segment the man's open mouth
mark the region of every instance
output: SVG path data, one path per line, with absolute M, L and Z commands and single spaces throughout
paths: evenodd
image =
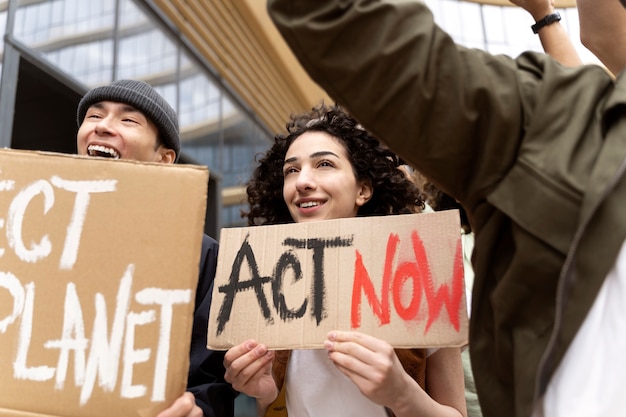
M 101 145 L 89 145 L 87 149 L 88 156 L 101 157 L 116 159 L 120 159 L 120 155 L 115 149 Z

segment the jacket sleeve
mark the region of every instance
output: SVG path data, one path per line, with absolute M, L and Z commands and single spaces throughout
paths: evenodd
M 537 54 L 529 54 L 520 61 L 504 56 L 492 56 L 482 51 L 466 49 L 455 44 L 451 38 L 434 23 L 430 10 L 421 1 L 270 0 L 267 7 L 270 15 L 283 37 L 310 76 L 334 99 L 348 110 L 367 128 L 446 192 L 470 206 L 485 196 L 513 164 L 524 130 L 524 123 L 533 106 L 534 95 L 540 90 L 543 67 L 547 60 Z
M 234 401 L 237 393 L 224 379 L 225 369 L 223 365 L 224 351 L 214 351 L 207 349 L 207 326 L 217 262 L 218 242 L 204 234 L 202 244 L 202 250 L 198 284 L 196 294 L 195 306 L 190 354 L 190 365 L 188 379 L 187 390 L 193 393 L 197 404 L 203 411 L 205 417 L 234 417 Z

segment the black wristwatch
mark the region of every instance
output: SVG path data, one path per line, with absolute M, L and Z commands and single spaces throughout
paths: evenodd
M 540 31 L 539 30 L 546 26 L 559 21 L 561 20 L 561 16 L 558 12 L 554 12 L 556 13 L 549 14 L 531 26 L 532 32 L 536 34 Z

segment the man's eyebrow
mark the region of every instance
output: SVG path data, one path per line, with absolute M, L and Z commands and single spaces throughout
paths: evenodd
M 103 106 L 102 102 L 96 102 L 89 106 L 91 107 L 99 109 L 104 109 L 104 104 Z
M 331 155 L 336 157 L 339 158 L 339 156 L 335 153 L 331 151 L 319 151 L 311 154 L 310 156 L 312 159 L 315 158 L 319 158 L 325 156 Z M 295 162 L 298 158 L 296 157 L 292 157 L 287 159 L 284 161 L 284 164 Z
M 123 104 L 122 109 L 125 112 L 131 112 L 142 113 L 140 110 L 133 106 L 128 104 Z

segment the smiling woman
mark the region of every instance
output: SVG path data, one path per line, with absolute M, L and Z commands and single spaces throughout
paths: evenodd
M 268 351 L 267 346 L 254 340 L 248 340 L 230 349 L 225 355 L 226 379 L 238 391 L 255 398 L 258 415 L 272 416 L 303 415 L 314 417 L 336 415 L 339 409 L 344 417 L 370 416 L 375 417 L 420 415 L 425 416 L 466 416 L 462 366 L 459 348 L 423 349 L 395 349 L 384 340 L 355 331 L 330 331 L 324 344 L 325 350 Z M 321 105 L 308 112 L 291 118 L 285 135 L 276 135 L 274 144 L 260 159 L 247 188 L 250 210 L 247 214 L 249 225 L 318 221 L 361 216 L 377 216 L 420 212 L 423 207 L 421 192 L 401 168 L 403 161 L 360 126 L 358 122 L 339 107 Z M 329 279 L 340 280 L 346 277 L 336 276 Z
M 250 206 L 247 216 L 249 225 L 288 223 L 299 221 L 293 215 L 299 200 L 290 205 L 291 195 L 299 188 L 299 199 L 312 202 L 310 195 L 321 197 L 310 190 L 320 186 L 316 183 L 340 172 L 347 177 L 353 177 L 352 182 L 371 188 L 371 195 L 357 208 L 356 216 L 399 214 L 419 211 L 423 206 L 420 190 L 397 168 L 403 164 L 398 156 L 382 145 L 340 108 L 321 105 L 310 112 L 293 117 L 287 127 L 287 134 L 276 136 L 274 144 L 260 160 L 247 186 L 248 201 Z
M 291 216 L 295 222 L 300 222 L 339 218 L 356 217 L 360 208 L 369 201 L 372 195 L 371 181 L 356 179 L 346 149 L 339 140 L 323 132 L 312 131 L 303 133 L 290 146 L 285 159 L 283 196 Z M 318 151 L 309 152 L 318 148 Z

